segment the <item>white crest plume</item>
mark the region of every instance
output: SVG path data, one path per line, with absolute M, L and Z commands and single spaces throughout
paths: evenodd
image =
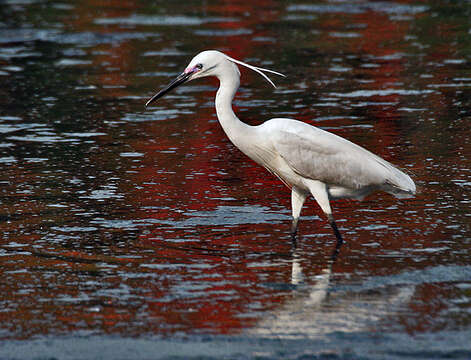
M 232 58 L 224 54 L 227 59 L 235 63 L 246 67 L 258 73 L 263 77 L 275 88 L 276 88 L 276 86 L 273 82 L 263 71 L 271 73 L 284 77 L 286 77 L 284 74 L 271 70 L 259 67 L 254 66 Z

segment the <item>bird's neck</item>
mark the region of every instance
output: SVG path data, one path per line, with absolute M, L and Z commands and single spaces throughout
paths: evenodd
M 219 77 L 220 85 L 216 95 L 215 103 L 217 116 L 220 123 L 225 133 L 234 144 L 240 148 L 239 140 L 243 139 L 243 136 L 250 127 L 250 126 L 242 122 L 235 114 L 232 108 L 232 102 L 240 83 L 239 77 L 235 73 L 234 76 Z

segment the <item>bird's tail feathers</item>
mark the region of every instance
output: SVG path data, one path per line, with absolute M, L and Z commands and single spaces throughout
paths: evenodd
M 394 165 L 381 158 L 374 155 L 376 162 L 382 166 L 385 170 L 384 177 L 384 181 L 382 185 L 382 190 L 387 192 L 393 195 L 397 198 L 406 198 L 413 197 L 416 193 L 416 186 L 414 182 L 411 177 L 404 172 L 395 167 Z
M 407 180 L 402 182 L 400 185 L 387 180 L 385 184 L 386 188 L 384 190 L 393 195 L 397 198 L 402 199 L 409 198 L 413 197 L 416 193 L 416 187 L 414 183 L 410 177 L 403 173 L 401 174 L 405 176 L 403 180 Z

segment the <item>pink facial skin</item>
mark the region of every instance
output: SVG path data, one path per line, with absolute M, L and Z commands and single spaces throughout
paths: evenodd
M 184 70 L 184 72 L 185 74 L 192 73 L 198 70 L 196 67 L 196 66 L 192 67 L 191 68 L 189 67 Z

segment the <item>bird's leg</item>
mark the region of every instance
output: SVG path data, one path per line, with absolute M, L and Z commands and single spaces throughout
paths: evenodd
M 339 248 L 343 243 L 343 239 L 338 229 L 333 217 L 332 212 L 330 205 L 328 192 L 327 190 L 327 186 L 323 183 L 319 181 L 314 180 L 310 180 L 308 184 L 309 189 L 319 205 L 323 211 L 326 215 L 337 239 L 337 243 L 336 247 Z
M 291 231 L 290 231 L 292 243 L 293 249 L 296 249 L 297 245 L 297 227 L 299 218 L 293 218 L 293 220 L 291 226 Z
M 295 237 L 297 232 L 298 223 L 299 217 L 297 218 L 293 218 L 291 226 L 291 233 L 292 237 Z
M 336 249 L 339 250 L 344 241 L 338 229 L 334 219 L 331 213 L 329 214 L 327 214 L 328 219 L 331 226 L 333 230 L 337 240 Z
M 302 207 L 307 196 L 308 195 L 304 192 L 295 187 L 292 187 L 291 197 L 292 207 L 292 213 L 293 219 L 291 227 L 291 235 L 293 240 L 297 239 L 296 238 L 296 235 L 298 224 L 299 219 Z

